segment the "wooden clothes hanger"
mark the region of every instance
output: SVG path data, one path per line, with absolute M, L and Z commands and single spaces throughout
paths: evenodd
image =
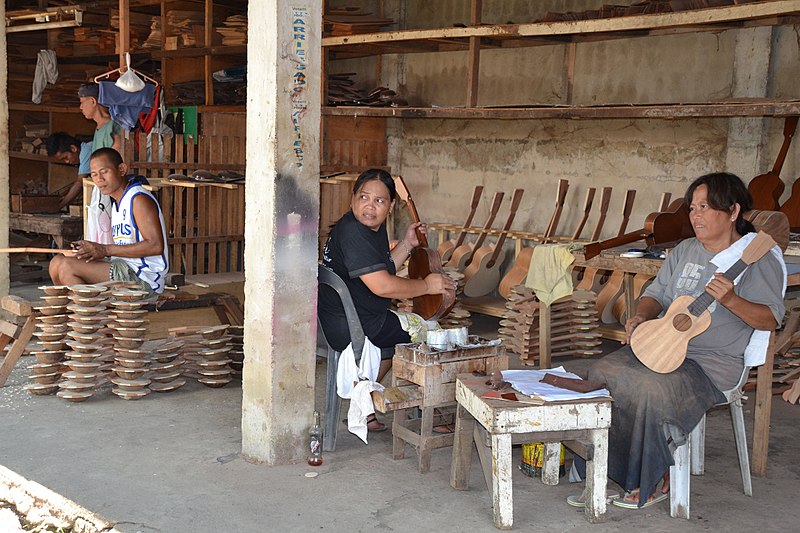
M 159 86 L 159 82 L 152 78 L 135 69 L 130 66 L 130 53 L 126 52 L 125 56 L 126 58 L 126 65 L 120 67 L 99 75 L 94 78 L 94 82 L 97 83 L 101 80 L 108 78 L 114 74 L 122 74 L 129 70 L 136 74 L 146 81 L 152 82 L 155 86 Z

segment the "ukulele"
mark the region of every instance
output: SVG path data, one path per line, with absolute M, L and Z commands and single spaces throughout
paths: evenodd
M 449 261 L 445 265 L 462 273 L 471 260 L 475 250 L 481 247 L 489 231 L 500 208 L 504 196 L 504 192 L 496 192 L 491 206 L 489 215 L 485 224 L 474 244 L 464 243 L 453 251 Z
M 471 210 L 456 240 L 451 239 L 443 241 L 436 249 L 439 254 L 443 263 L 446 263 L 450 258 L 454 250 L 463 244 L 467 233 L 467 229 L 470 225 L 476 212 L 478 205 L 480 201 L 483 189 L 483 185 L 477 185 L 474 190 L 471 205 Z
M 526 280 L 529 269 L 533 251 L 533 247 L 524 247 L 517 255 L 513 265 L 504 276 L 499 285 L 498 292 L 504 299 L 508 299 L 512 292 L 513 287 L 523 283 Z M 539 242 L 543 243 L 550 239 L 551 235 L 549 232 L 557 225 L 566 195 L 568 187 L 568 180 L 560 180 L 558 188 L 555 206 L 548 227 Z
M 482 247 L 474 252 L 470 263 L 463 272 L 465 281 L 463 292 L 467 297 L 476 297 L 485 295 L 497 288 L 500 280 L 500 268 L 505 258 L 503 247 L 507 234 L 512 224 L 524 193 L 524 189 L 516 189 L 513 194 L 509 215 L 497 241 L 492 245 Z
M 584 258 L 588 260 L 598 255 L 603 250 L 631 243 L 644 238 L 649 246 L 651 246 L 678 241 L 695 236 L 689 218 L 688 208 L 682 197 L 672 202 L 667 211 L 651 213 L 646 219 L 644 228 L 609 240 L 587 244 L 584 248 Z
M 794 116 L 785 118 L 784 131 L 784 141 L 771 171 L 753 178 L 748 185 L 748 190 L 751 194 L 753 198 L 753 208 L 764 210 L 777 210 L 779 207 L 778 201 L 784 190 L 785 186 L 780 177 L 781 170 L 798 123 L 798 116 Z
M 412 250 L 409 259 L 408 274 L 410 279 L 424 279 L 431 273 L 445 274 L 442 268 L 440 257 L 435 250 L 428 248 L 426 235 L 417 228 L 416 233 L 419 245 Z M 426 294 L 412 298 L 413 312 L 418 314 L 427 320 L 435 320 L 448 314 L 455 303 L 455 290 L 451 289 L 444 294 Z M 403 195 L 410 215 L 414 223 L 421 222 L 412 197 L 402 177 L 396 176 L 398 192 Z
M 631 337 L 631 348 L 638 359 L 651 370 L 660 373 L 669 373 L 678 368 L 684 361 L 689 341 L 707 329 L 711 322 L 712 318 L 708 308 L 714 301 L 714 297 L 704 290 L 701 295 L 695 298 L 689 295 L 680 296 L 674 300 L 663 317 L 644 322 L 635 329 Z M 760 231 L 744 250 L 742 257 L 723 274 L 728 279 L 733 280 L 751 264 L 763 257 L 776 243 L 766 232 Z

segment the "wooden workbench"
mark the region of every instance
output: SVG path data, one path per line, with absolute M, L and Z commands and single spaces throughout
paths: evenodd
M 64 249 L 70 241 L 77 240 L 82 236 L 83 230 L 82 217 L 60 214 L 9 213 L 9 229 L 18 231 L 51 235 L 58 249 Z

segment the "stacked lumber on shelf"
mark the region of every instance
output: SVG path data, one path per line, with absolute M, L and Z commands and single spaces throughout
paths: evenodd
M 129 11 L 128 16 L 128 22 L 130 30 L 130 37 L 129 42 L 131 51 L 149 47 L 161 48 L 160 16 L 154 17 L 148 14 L 133 11 Z M 118 9 L 111 9 L 110 14 L 110 29 L 100 31 L 107 32 L 115 41 L 118 40 L 120 18 Z M 155 35 L 153 33 L 153 26 L 155 26 L 157 31 Z M 151 41 L 154 38 L 158 40 Z
M 407 106 L 408 102 L 397 95 L 395 91 L 385 87 L 378 87 L 370 91 L 356 88 L 355 73 L 340 73 L 338 74 L 328 74 L 327 81 L 328 104 L 332 106 L 359 106 L 382 107 L 400 107 Z
M 216 28 L 216 32 L 222 36 L 222 45 L 227 46 L 237 46 L 246 45 L 247 41 L 247 35 L 248 21 L 246 15 L 231 15 L 225 20 L 222 27 Z
M 326 36 L 339 36 L 356 34 L 361 33 L 376 33 L 386 26 L 394 24 L 394 20 L 376 16 L 369 12 L 362 12 L 359 8 L 351 7 L 336 9 L 331 9 L 327 14 L 323 15 L 324 32 Z
M 551 306 L 551 333 L 550 344 L 552 357 L 565 356 L 589 357 L 601 354 L 600 344 L 599 317 L 595 307 L 596 295 L 590 291 L 577 290 L 571 295 L 555 301 Z M 500 323 L 499 336 L 507 347 L 519 356 L 523 365 L 532 366 L 538 364 L 540 323 L 540 303 L 531 290 L 523 285 L 514 286 L 506 306 L 508 310 Z
M 171 88 L 172 92 L 171 104 L 178 105 L 202 105 L 205 101 L 205 82 L 201 80 L 173 84 Z M 233 82 L 221 83 L 214 80 L 214 102 L 218 105 L 244 105 L 246 102 L 246 82 Z

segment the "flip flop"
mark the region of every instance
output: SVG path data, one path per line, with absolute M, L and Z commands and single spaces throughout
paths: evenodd
M 443 424 L 432 427 L 432 431 L 435 433 L 440 434 L 447 434 L 454 433 L 455 429 L 454 424 Z
M 638 505 L 638 501 L 632 502 L 627 502 L 622 498 L 614 499 L 611 503 L 616 506 L 627 509 L 642 509 L 654 505 L 663 501 L 669 497 L 669 492 L 664 493 L 662 492 L 651 500 L 649 498 L 641 507 Z M 632 491 L 627 494 L 638 494 L 638 491 Z
M 566 502 L 571 506 L 578 508 L 585 508 L 585 503 L 584 494 L 582 493 L 579 495 L 571 495 L 567 497 Z M 619 492 L 612 489 L 607 489 L 606 494 L 606 502 L 611 503 L 619 497 Z

